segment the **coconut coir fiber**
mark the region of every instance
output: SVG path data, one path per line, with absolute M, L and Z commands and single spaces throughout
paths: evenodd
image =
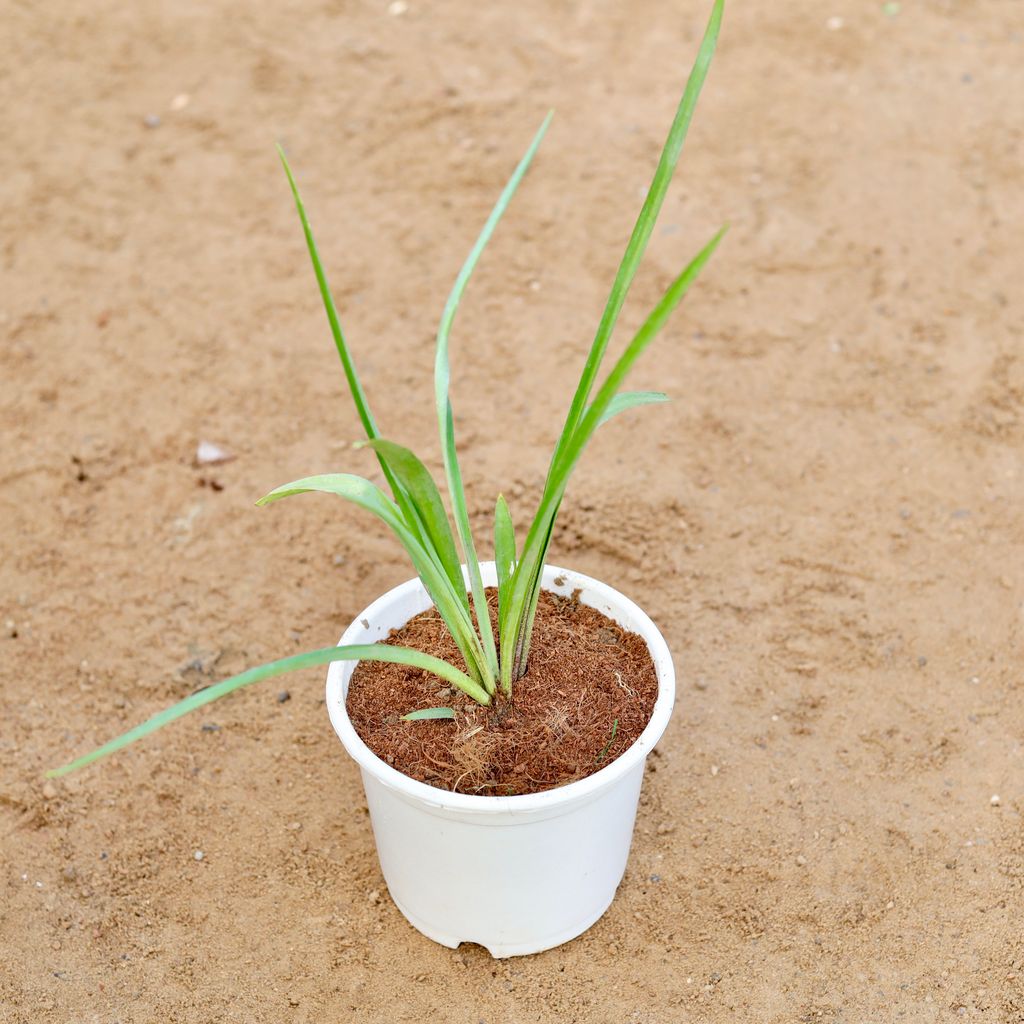
M 482 707 L 431 674 L 412 667 L 372 662 L 360 662 L 353 675 L 347 698 L 348 714 L 358 734 L 373 752 L 405 775 L 442 789 L 479 795 L 513 795 L 537 792 L 586 777 L 615 760 L 638 738 L 650 719 L 658 691 L 656 671 L 644 640 L 573 597 L 563 597 L 544 591 L 538 604 L 527 674 L 513 684 L 512 700 L 498 696 L 491 708 Z M 465 668 L 464 662 L 444 622 L 433 608 L 416 616 L 384 641 L 421 650 Z M 401 716 L 413 710 L 444 705 L 457 711 L 454 720 L 401 721 Z M 493 620 L 496 615 L 496 590 L 486 591 Z

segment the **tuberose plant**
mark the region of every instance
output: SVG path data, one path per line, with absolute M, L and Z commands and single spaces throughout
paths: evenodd
M 553 528 L 571 473 L 596 430 L 614 416 L 634 407 L 668 400 L 663 393 L 620 390 L 629 372 L 670 316 L 716 248 L 725 230 L 721 228 L 674 280 L 595 391 L 596 380 L 619 315 L 663 204 L 717 41 L 724 0 L 716 1 L 648 192 L 623 257 L 551 459 L 540 501 L 521 548 L 517 549 L 511 513 L 503 497 L 497 499 L 494 522 L 494 549 L 498 583 L 498 636 L 495 640 L 470 523 L 456 448 L 453 412 L 450 397 L 449 337 L 460 300 L 480 256 L 529 167 L 550 122 L 549 112 L 500 196 L 459 273 L 444 308 L 437 334 L 434 388 L 446 482 L 455 525 L 454 533 L 439 490 L 426 466 L 412 451 L 381 435 L 357 375 L 298 187 L 284 152 L 278 147 L 295 201 L 334 341 L 369 447 L 377 457 L 391 496 L 363 477 L 344 473 L 307 477 L 275 489 L 256 503 L 262 505 L 311 490 L 340 495 L 377 516 L 398 538 L 462 654 L 466 670 L 422 652 L 387 644 L 332 646 L 264 664 L 201 690 L 83 757 L 49 773 L 60 776 L 110 754 L 195 709 L 253 682 L 295 670 L 342 660 L 374 660 L 411 665 L 437 675 L 482 705 L 490 705 L 498 693 L 511 698 L 514 682 L 526 673 L 543 568 Z M 447 709 L 428 709 L 405 717 L 442 717 Z

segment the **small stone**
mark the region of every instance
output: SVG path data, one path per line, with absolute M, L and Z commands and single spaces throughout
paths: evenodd
M 186 93 L 180 93 L 171 100 L 170 109 L 177 112 L 185 109 L 188 105 L 190 101 L 190 96 Z
M 1013 586 L 1011 579 L 1007 575 L 1003 575 L 999 577 L 999 582 L 1002 587 L 1007 590 L 1011 590 Z
M 919 656 L 917 659 L 917 665 L 921 668 L 925 667 L 928 663 L 927 657 L 923 656 Z
M 1000 796 L 996 794 L 991 796 L 990 801 L 990 806 L 1000 806 L 1001 802 Z
M 802 867 L 806 866 L 807 862 L 807 858 L 802 854 L 795 857 L 795 862 L 798 866 Z
M 201 731 L 209 733 L 215 732 L 220 730 L 221 726 L 215 723 L 204 723 L 201 727 Z
M 291 698 L 290 691 L 285 690 L 278 693 L 276 699 L 278 704 L 282 704 L 288 702 Z
M 202 439 L 198 444 L 195 455 L 195 461 L 198 466 L 221 464 L 232 460 L 235 456 L 218 445 Z
M 392 0 L 387 9 L 389 15 L 394 16 L 401 16 L 408 12 L 409 6 L 406 0 Z
M 287 830 L 292 831 L 297 831 L 302 829 L 302 823 L 297 821 L 293 821 L 286 826 Z
M 711 774 L 714 778 L 719 773 L 720 769 L 718 765 L 712 765 L 710 769 Z
M 368 900 L 371 904 L 378 905 L 381 901 L 381 895 L 379 890 L 375 889 L 368 893 Z
M 675 829 L 675 825 L 670 823 L 662 823 L 657 826 L 657 835 L 664 835 L 671 834 Z
M 295 1007 L 299 1006 L 299 998 L 293 995 L 288 997 L 288 1001 L 290 1006 Z
M 886 903 L 886 910 L 890 910 L 894 908 L 894 901 L 891 900 Z
M 826 22 L 826 26 L 829 30 L 834 31 L 840 30 L 844 27 L 845 23 L 842 17 L 836 16 L 829 17 Z
M 156 113 L 147 113 L 143 119 L 143 125 L 150 130 L 158 128 L 161 124 L 161 118 Z
M 47 781 L 42 788 L 42 794 L 45 800 L 52 800 L 57 798 L 58 794 L 57 788 L 52 781 Z
M 202 850 L 194 850 L 193 856 L 196 861 L 202 861 L 205 855 Z
M 704 691 L 708 689 L 708 683 L 705 677 L 698 677 L 698 679 L 694 681 L 694 686 L 697 690 Z

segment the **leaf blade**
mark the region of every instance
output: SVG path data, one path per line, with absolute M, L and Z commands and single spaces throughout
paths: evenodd
M 277 149 L 296 205 L 308 251 L 334 342 L 340 358 L 354 405 L 367 437 L 372 439 L 380 435 L 344 336 L 337 310 L 306 210 L 293 173 L 282 146 L 278 144 Z M 399 489 L 388 468 L 382 462 L 381 467 L 395 498 L 399 498 Z
M 556 448 L 556 457 L 564 441 L 571 437 L 582 415 L 616 323 L 651 236 L 680 156 L 717 42 L 724 8 L 724 0 L 716 0 L 696 57 L 662 151 L 654 176 L 632 232 L 614 281 L 568 415 L 562 435 Z
M 646 405 L 665 403 L 670 400 L 665 393 L 655 392 L 637 391 L 635 392 L 621 392 L 613 397 L 607 408 L 598 421 L 598 428 L 616 416 L 628 410 Z
M 400 720 L 405 721 L 434 720 L 451 719 L 455 719 L 455 711 L 447 707 L 434 707 L 414 711 L 400 717 Z
M 350 474 L 323 474 L 301 479 L 275 489 L 260 499 L 256 505 L 264 505 L 296 494 L 314 492 L 333 494 L 351 501 L 380 518 L 394 533 L 406 551 L 437 609 L 444 620 L 465 659 L 471 675 L 478 677 L 488 693 L 493 692 L 493 678 L 488 676 L 485 653 L 471 621 L 468 611 L 438 562 L 422 546 L 405 521 L 398 506 L 367 479 Z
M 372 449 L 388 463 L 409 498 L 409 513 L 418 516 L 424 541 L 429 541 L 453 588 L 462 599 L 468 613 L 469 607 L 464 578 L 447 512 L 435 481 L 426 466 L 411 450 L 384 438 L 375 438 L 362 443 Z
M 467 675 L 448 663 L 419 651 L 385 644 L 367 644 L 324 648 L 278 660 L 245 671 L 211 686 L 165 709 L 145 722 L 83 756 L 47 773 L 47 777 L 60 777 L 110 755 L 147 736 L 175 720 L 238 689 L 269 678 L 301 669 L 347 660 L 374 660 L 408 665 L 432 672 L 482 703 L 488 704 L 491 698 Z
M 448 353 L 448 343 L 453 321 L 467 283 L 485 247 L 523 178 L 549 126 L 552 116 L 550 111 L 499 197 L 460 271 L 447 300 L 438 329 L 435 362 L 435 399 L 448 489 L 456 525 L 469 575 L 474 610 L 485 653 L 492 675 L 497 675 L 498 667 L 496 650 L 466 504 L 464 487 L 455 444 L 452 406 L 450 399 L 450 365 Z

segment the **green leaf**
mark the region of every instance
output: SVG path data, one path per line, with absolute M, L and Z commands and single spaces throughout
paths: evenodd
M 372 660 L 409 665 L 433 673 L 486 706 L 491 698 L 467 675 L 445 661 L 412 649 L 381 644 L 329 647 L 289 657 L 250 669 L 198 692 L 159 713 L 147 721 L 78 759 L 47 773 L 48 777 L 62 776 L 109 755 L 154 732 L 173 721 L 242 687 L 292 671 L 347 660 Z
M 435 397 L 447 483 L 455 520 L 469 574 L 474 608 L 484 649 L 492 674 L 497 674 L 498 667 L 492 629 L 467 511 L 463 482 L 455 445 L 452 406 L 450 400 L 450 367 L 448 349 L 449 336 L 456 312 L 469 279 L 485 247 L 533 159 L 552 117 L 550 112 L 543 122 L 526 153 L 517 166 L 494 207 L 458 275 L 446 303 L 438 330 L 435 364 Z
M 402 716 L 400 720 L 407 721 L 448 719 L 455 719 L 455 710 L 445 707 L 434 707 L 414 711 Z
M 471 675 L 480 681 L 487 693 L 493 693 L 495 688 L 494 673 L 489 671 L 488 663 L 464 602 L 464 587 L 458 592 L 454 589 L 441 564 L 423 547 L 406 522 L 398 506 L 369 481 L 350 474 L 326 474 L 306 478 L 281 486 L 259 500 L 256 504 L 263 505 L 292 495 L 314 491 L 338 495 L 370 511 L 391 528 L 409 555 L 415 568 L 464 657 Z
M 582 420 L 588 419 L 599 402 L 587 403 L 623 304 L 652 233 L 678 160 L 717 42 L 724 7 L 723 0 L 716 0 L 697 56 L 671 126 L 650 187 L 622 259 L 552 458 L 541 502 L 526 539 L 512 582 L 508 615 L 516 639 L 514 659 L 503 653 L 500 676 L 502 688 L 510 685 L 511 678 L 525 673 L 533 620 L 545 557 L 567 477 L 592 431 L 578 432 Z M 703 252 L 680 277 L 685 278 L 699 261 L 692 276 L 685 281 L 676 303 L 706 259 Z M 598 408 L 598 420 L 608 411 L 611 395 Z M 641 352 L 657 329 L 638 347 Z M 624 366 L 628 372 L 632 359 Z
M 598 423 L 599 427 L 617 415 L 630 409 L 645 405 L 669 402 L 668 396 L 663 393 L 655 392 L 623 392 L 614 396 Z
M 362 443 L 371 448 L 386 461 L 401 484 L 408 498 L 408 507 L 403 509 L 408 520 L 414 515 L 423 542 L 432 552 L 448 577 L 454 590 L 460 596 L 468 615 L 469 607 L 464 578 L 449 520 L 439 491 L 428 469 L 411 450 L 386 439 L 376 438 Z
M 302 199 L 295 179 L 283 149 L 279 144 L 277 149 L 289 183 L 300 219 L 311 260 L 330 327 L 355 407 L 368 438 L 377 438 L 379 433 L 344 337 L 334 301 Z M 381 459 L 381 468 L 397 500 L 400 490 L 389 469 Z
M 667 137 L 653 179 L 628 243 L 613 284 L 555 453 L 554 462 L 574 431 L 582 415 L 619 315 L 654 228 L 681 153 L 688 129 L 716 47 L 724 6 L 723 0 L 716 0 L 700 47 Z

